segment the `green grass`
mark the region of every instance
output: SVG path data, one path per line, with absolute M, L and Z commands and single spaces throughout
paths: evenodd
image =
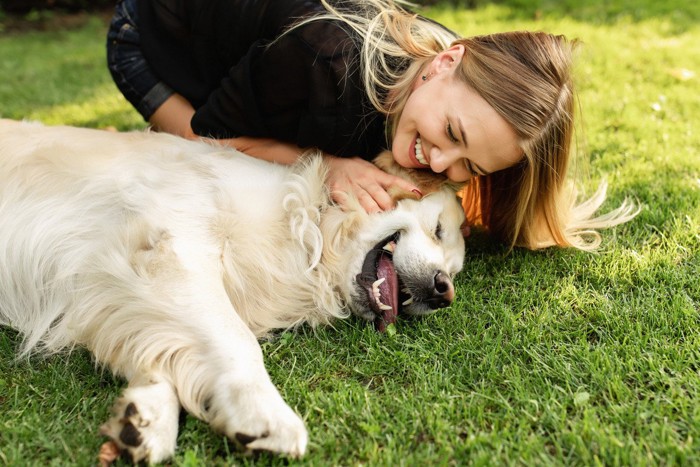
M 513 0 L 468 11 L 434 6 L 427 14 L 467 35 L 523 28 L 561 33 L 583 40 L 577 68 L 582 115 L 580 146 L 590 157 L 583 186 L 590 191 L 604 176 L 610 184 L 608 210 L 630 195 L 644 208 L 635 221 L 605 233 L 604 249 L 597 255 L 565 250 L 506 252 L 477 235 L 470 242 L 465 270 L 458 279 L 458 301 L 449 309 L 423 320 L 400 321 L 395 335 L 379 335 L 355 320 L 340 321 L 334 329 L 302 330 L 263 344 L 269 371 L 287 401 L 306 419 L 311 441 L 307 457 L 297 463 L 267 455 L 247 459 L 195 418 L 183 418 L 174 465 L 495 465 L 700 465 L 700 81 L 700 3 L 691 0 L 664 2 L 619 0 L 576 2 Z M 96 431 L 124 383 L 95 368 L 88 354 L 79 350 L 70 356 L 15 362 L 11 356 L 20 340 L 12 330 L 0 330 L 0 465 L 93 465 L 101 440 Z M 0 115 L 94 127 L 143 128 L 140 118 L 118 94 L 104 66 L 104 24 L 96 19 L 70 31 L 6 34 L 0 40 Z M 682 80 L 681 69 L 696 73 L 694 77 Z

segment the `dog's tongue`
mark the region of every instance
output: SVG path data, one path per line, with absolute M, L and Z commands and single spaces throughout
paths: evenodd
M 378 261 L 377 268 L 377 279 L 386 279 L 379 286 L 380 298 L 382 303 L 391 307 L 389 310 L 381 310 L 381 315 L 377 316 L 375 323 L 375 328 L 380 332 L 385 332 L 388 325 L 396 322 L 398 311 L 398 278 L 392 261 L 389 256 L 385 254 L 381 254 Z

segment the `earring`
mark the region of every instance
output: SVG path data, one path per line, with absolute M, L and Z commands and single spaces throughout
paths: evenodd
M 422 80 L 425 81 L 429 80 L 433 75 L 434 73 L 432 72 L 430 72 L 425 75 L 422 76 Z

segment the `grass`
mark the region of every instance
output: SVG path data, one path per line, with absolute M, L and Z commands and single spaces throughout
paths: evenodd
M 700 127 L 700 6 L 696 1 L 553 1 L 511 0 L 469 10 L 435 6 L 426 13 L 466 35 L 525 28 L 561 33 L 582 39 L 577 71 L 582 114 L 580 145 L 590 161 L 582 165 L 583 187 L 591 191 L 604 176 L 610 184 L 608 210 L 630 195 L 644 208 L 635 221 L 606 233 L 603 251 L 593 254 L 562 250 L 505 252 L 478 235 L 470 240 L 466 266 L 458 281 L 458 301 L 449 309 L 423 320 L 401 321 L 394 335 L 379 335 L 355 320 L 340 321 L 334 329 L 302 330 L 263 344 L 269 371 L 287 401 L 303 416 L 310 431 L 310 450 L 302 461 L 288 461 L 268 455 L 248 459 L 194 418 L 183 417 L 174 465 L 562 465 L 700 465 Z M 20 339 L 12 330 L 1 329 L 0 342 L 0 463 L 15 465 L 94 465 L 101 440 L 96 431 L 124 383 L 95 368 L 87 352 L 77 351 L 70 356 L 14 362 L 12 355 Z M 77 28 L 43 32 L 5 33 L 0 40 L 0 113 L 5 117 L 94 127 L 143 128 L 140 118 L 118 94 L 104 66 L 104 22 L 94 17 Z

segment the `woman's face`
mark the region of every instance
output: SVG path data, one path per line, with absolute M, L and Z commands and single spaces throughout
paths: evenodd
M 455 71 L 463 53 L 461 46 L 455 46 L 437 57 L 428 68 L 430 78 L 424 81 L 419 77 L 400 117 L 392 144 L 392 152 L 398 164 L 408 168 L 428 169 L 445 175 L 454 182 L 464 182 L 477 175 L 484 175 L 513 166 L 522 158 L 522 151 L 518 145 L 518 139 L 512 127 L 477 93 L 457 78 Z

